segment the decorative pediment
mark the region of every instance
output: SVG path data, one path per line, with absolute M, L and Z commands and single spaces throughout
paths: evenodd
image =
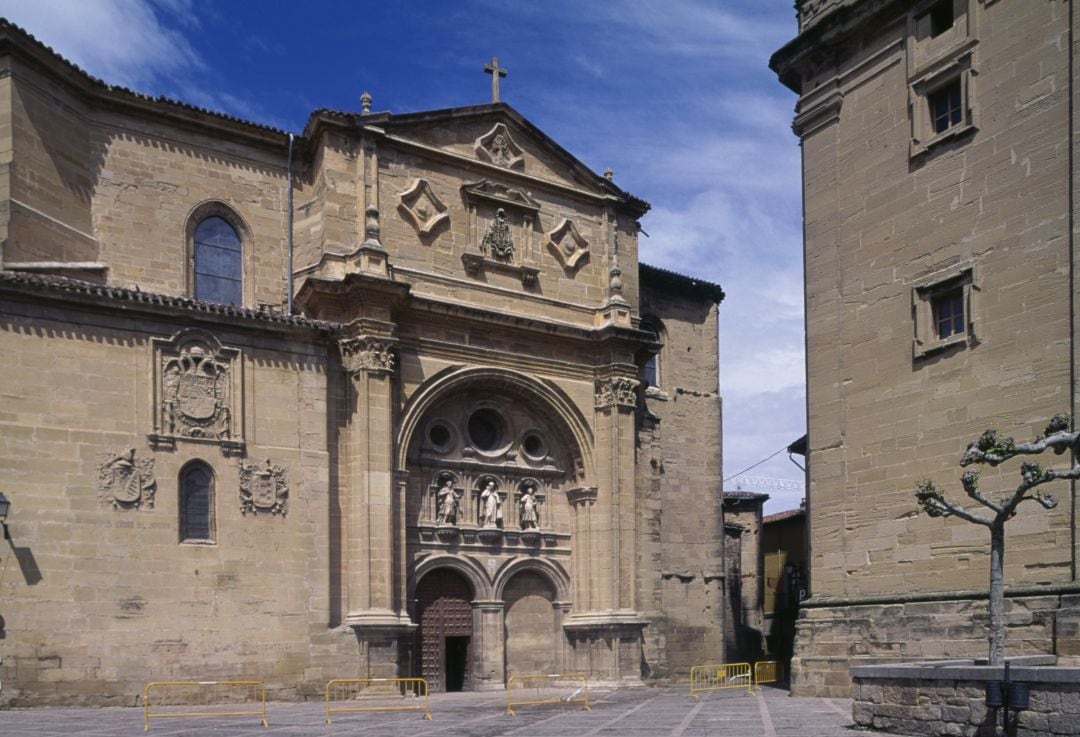
M 489 132 L 476 139 L 474 146 L 478 158 L 501 167 L 512 169 L 524 169 L 524 150 L 513 140 L 507 127 L 502 123 L 497 123 Z
M 492 204 L 496 207 L 508 207 L 514 209 L 536 212 L 540 211 L 540 203 L 525 191 L 486 179 L 476 182 L 464 184 L 461 189 L 466 202 L 472 205 L 483 203 Z
M 399 209 L 404 217 L 414 228 L 421 237 L 428 237 L 441 225 L 448 222 L 450 218 L 447 207 L 436 194 L 427 180 L 418 177 L 411 187 L 398 195 L 399 199 Z
M 564 269 L 576 270 L 578 263 L 589 254 L 589 243 L 578 231 L 573 221 L 568 218 L 564 218 L 561 224 L 547 234 L 547 244 L 549 249 L 557 259 Z
M 237 409 L 242 392 L 242 369 L 239 349 L 223 347 L 215 337 L 201 330 L 185 330 L 166 340 L 154 339 L 155 394 L 152 431 L 149 438 L 152 447 L 171 449 L 181 440 L 218 444 L 226 454 L 242 454 L 244 450 L 242 415 Z

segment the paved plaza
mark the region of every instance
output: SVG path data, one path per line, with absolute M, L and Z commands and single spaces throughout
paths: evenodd
M 568 704 L 519 707 L 516 717 L 505 714 L 505 692 L 438 694 L 431 696 L 431 722 L 412 712 L 334 714 L 333 724 L 325 725 L 322 703 L 269 703 L 267 729 L 253 717 L 161 719 L 151 721 L 150 734 L 159 737 L 338 737 L 349 735 L 380 737 L 538 737 L 569 735 L 576 737 L 841 737 L 867 734 L 852 728 L 850 699 L 791 698 L 786 690 L 767 688 L 755 697 L 741 691 L 709 692 L 698 703 L 687 696 L 686 689 L 641 687 L 609 691 L 597 689 L 591 693 L 592 711 Z M 0 735 L 7 737 L 123 737 L 143 734 L 143 711 L 139 708 L 41 708 L 0 711 Z

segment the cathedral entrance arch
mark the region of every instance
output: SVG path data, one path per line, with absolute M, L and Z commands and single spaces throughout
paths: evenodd
M 417 619 L 419 623 L 416 672 L 428 681 L 430 690 L 435 692 L 468 690 L 471 686 L 470 672 L 472 667 L 473 633 L 472 592 L 466 579 L 452 570 L 442 568 L 430 572 L 421 579 L 416 589 Z

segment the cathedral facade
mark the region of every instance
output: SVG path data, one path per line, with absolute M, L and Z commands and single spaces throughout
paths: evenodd
M 316 111 L 298 135 L 103 84 L 65 61 L 19 28 L 0 24 L 0 321 L 2 490 L 12 502 L 0 584 L 1 704 L 128 703 L 147 681 L 257 676 L 279 697 L 317 696 L 329 678 L 423 676 L 435 691 L 501 688 L 512 673 L 586 672 L 597 682 L 635 683 L 724 658 L 726 614 L 717 354 L 719 286 L 638 263 L 639 220 L 650 206 L 587 168 L 505 103 L 406 114 L 372 112 L 365 96 L 360 112 Z

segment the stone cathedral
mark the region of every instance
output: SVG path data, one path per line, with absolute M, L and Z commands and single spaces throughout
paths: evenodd
M 593 682 L 635 683 L 720 659 L 736 625 L 725 597 L 726 560 L 721 487 L 721 411 L 717 371 L 719 286 L 638 263 L 639 220 L 650 206 L 589 169 L 504 102 L 408 114 L 373 112 L 366 94 L 359 113 L 317 109 L 299 135 L 120 88 L 96 80 L 6 21 L 0 29 L 0 489 L 12 502 L 0 555 L 0 704 L 129 703 L 148 680 L 263 678 L 276 698 L 316 697 L 328 678 L 423 675 L 435 691 L 502 688 L 509 674 L 585 671 Z

